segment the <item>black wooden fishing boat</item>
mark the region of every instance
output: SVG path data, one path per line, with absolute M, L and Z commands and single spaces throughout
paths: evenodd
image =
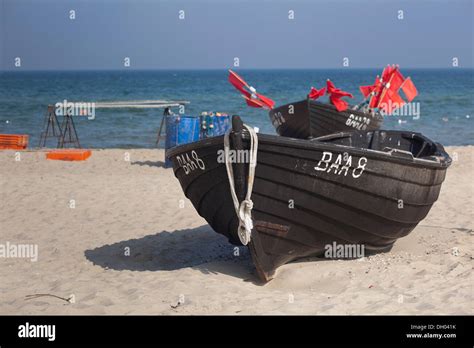
M 282 136 L 303 139 L 314 138 L 340 132 L 357 130 L 364 131 L 370 131 L 379 129 L 383 121 L 383 117 L 380 113 L 372 112 L 364 112 L 357 110 L 348 109 L 344 111 L 338 111 L 334 105 L 317 101 L 307 98 L 307 99 L 292 103 L 280 106 L 269 111 L 269 115 L 272 123 L 278 134 Z
M 253 227 L 248 245 L 259 276 L 264 281 L 271 279 L 278 267 L 297 258 L 322 255 L 326 246 L 335 243 L 340 245 L 355 244 L 364 245 L 365 250 L 375 252 L 389 250 L 397 239 L 407 235 L 427 214 L 438 197 L 445 174 L 451 160 L 440 144 L 435 143 L 418 133 L 399 131 L 379 131 L 369 132 L 350 132 L 334 134 L 316 139 L 306 140 L 259 134 L 254 184 L 251 195 Z M 222 155 L 224 147 L 224 135 L 176 147 L 167 151 L 167 156 L 173 163 L 174 172 L 180 183 L 185 194 L 191 201 L 198 212 L 212 227 L 215 231 L 226 236 L 232 244 L 242 245 L 238 232 L 239 223 L 231 193 L 225 159 Z M 251 139 L 247 130 L 243 130 L 240 118 L 234 117 L 230 143 L 235 155 L 232 164 L 236 195 L 239 202 L 243 202 L 248 186 L 249 163 L 243 158 L 250 148 Z

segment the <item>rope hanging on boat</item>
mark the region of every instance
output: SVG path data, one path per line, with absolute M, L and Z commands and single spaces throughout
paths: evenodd
M 244 200 L 239 203 L 235 190 L 233 167 L 230 158 L 230 147 L 229 143 L 230 131 L 226 132 L 224 139 L 225 162 L 228 176 L 231 194 L 235 209 L 236 214 L 239 220 L 238 235 L 240 240 L 243 245 L 247 245 L 250 240 L 253 227 L 251 212 L 253 207 L 253 203 L 251 199 L 251 195 L 252 193 L 257 160 L 258 138 L 254 129 L 244 124 L 244 126 L 248 131 L 250 135 L 250 148 L 249 161 L 250 159 L 247 188 L 247 192 Z

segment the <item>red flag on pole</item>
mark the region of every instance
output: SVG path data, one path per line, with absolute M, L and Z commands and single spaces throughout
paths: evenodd
M 337 111 L 342 112 L 340 111 L 345 111 L 348 107 L 348 103 L 345 101 L 332 95 L 329 98 L 331 103 L 336 107 Z
M 371 96 L 369 103 L 369 108 L 379 108 L 383 110 L 387 113 L 392 113 L 396 108 L 400 107 L 406 103 L 399 94 L 399 89 L 403 90 L 409 102 L 411 102 L 416 96 L 418 92 L 417 92 L 416 88 L 410 78 L 405 79 L 405 78 L 400 71 L 398 65 L 387 65 L 384 69 L 380 78 L 377 76 L 374 85 L 364 86 L 359 87 L 361 92 L 366 99 L 370 94 Z
M 377 104 L 378 100 L 378 97 L 382 88 L 382 79 L 378 76 L 377 75 L 373 90 L 373 95 L 370 100 L 369 105 L 370 108 L 374 108 Z
M 385 86 L 384 84 L 385 92 L 381 94 L 378 107 L 385 111 L 387 114 L 391 114 L 394 110 L 400 107 L 405 104 L 405 102 L 398 93 L 398 91 L 404 82 L 405 78 L 404 77 L 399 70 L 398 66 L 393 66 L 390 73 L 389 80 L 385 82 Z
M 348 107 L 348 103 L 340 98 L 344 97 L 348 97 L 353 98 L 353 96 L 351 93 L 343 91 L 335 87 L 335 85 L 328 78 L 327 83 L 327 93 L 330 94 L 329 98 L 330 102 L 334 105 L 339 112 L 346 110 Z
M 395 66 L 393 66 L 387 65 L 384 69 L 382 73 L 378 83 L 378 87 L 375 95 L 371 100 L 369 104 L 369 107 L 373 108 L 375 107 L 379 107 L 380 102 L 381 104 L 381 99 L 384 98 L 385 94 L 386 94 L 385 89 L 386 87 L 390 82 Z
M 240 91 L 246 100 L 247 104 L 252 107 L 258 107 L 272 109 L 274 106 L 274 101 L 267 97 L 261 94 L 257 93 L 255 89 L 247 84 L 241 77 L 231 70 L 229 70 L 229 75 L 228 80 L 236 89 Z
M 383 83 L 387 83 L 389 81 L 393 71 L 394 67 L 387 65 L 384 69 L 381 76 Z
M 336 89 L 337 91 L 337 89 L 334 84 L 333 82 L 328 79 L 327 80 L 327 92 L 328 94 L 332 94 Z
M 270 109 L 273 109 L 275 102 L 271 99 L 261 94 L 257 93 L 255 93 L 260 101 L 262 101 L 262 103 Z
M 359 87 L 361 94 L 365 97 L 363 98 L 367 98 L 373 90 L 374 86 L 372 85 L 368 85 L 370 86 L 361 86 Z
M 245 87 L 249 87 L 247 83 L 238 75 L 231 70 L 229 70 L 229 74 L 228 79 L 231 84 L 244 95 L 248 97 L 249 99 L 251 96 L 251 94 L 245 90 Z
M 249 98 L 245 96 L 243 96 L 246 101 L 247 105 L 251 107 L 258 108 L 265 108 L 265 104 L 264 104 L 260 101 L 256 99 Z
M 405 102 L 398 93 L 397 91 L 393 91 L 389 89 L 385 94 L 381 100 L 379 106 L 379 108 L 383 110 L 386 114 L 391 114 L 396 109 L 404 105 L 406 103 Z
M 408 101 L 409 102 L 410 102 L 416 97 L 418 93 L 416 88 L 410 77 L 408 77 L 404 82 L 401 87 Z
M 397 66 L 392 71 L 392 75 L 389 83 L 387 83 L 387 88 L 393 91 L 397 91 L 402 85 L 405 80 L 404 76 L 403 76 Z
M 360 86 L 359 88 L 364 97 L 365 98 L 366 98 L 373 92 L 377 92 L 378 89 L 380 85 L 380 79 L 378 75 L 377 76 L 373 85 L 364 86 Z
M 324 95 L 326 91 L 326 87 L 324 87 L 319 90 L 313 87 L 312 86 L 309 95 L 307 96 L 311 99 L 315 100 Z

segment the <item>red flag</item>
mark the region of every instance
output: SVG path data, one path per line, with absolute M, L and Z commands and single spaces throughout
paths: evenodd
M 265 106 L 262 102 L 256 99 L 249 98 L 244 96 L 244 100 L 245 99 L 248 106 L 258 108 L 264 108 Z
M 319 90 L 313 87 L 312 86 L 309 95 L 307 96 L 311 99 L 315 100 L 322 96 L 324 96 L 325 92 L 326 92 L 326 88 L 324 87 Z
M 387 90 L 387 91 L 384 96 L 380 103 L 379 107 L 387 114 L 391 114 L 395 110 L 405 104 L 405 102 L 397 92 L 398 91 Z
M 329 96 L 330 101 L 336 108 L 339 112 L 346 110 L 348 106 L 347 102 L 341 99 L 343 97 L 348 97 L 353 98 L 353 95 L 351 93 L 343 91 L 335 87 L 335 85 L 328 78 L 327 83 L 327 93 L 330 94 L 330 98 Z
M 416 88 L 410 77 L 408 77 L 404 82 L 401 87 L 408 101 L 409 102 L 410 102 L 416 97 L 418 93 Z
M 271 109 L 273 109 L 275 102 L 271 99 L 261 94 L 257 93 L 256 92 L 257 97 L 262 101 L 264 105 Z
M 384 68 L 384 69 L 381 76 L 383 83 L 387 83 L 389 81 L 392 74 L 394 67 L 395 69 L 394 65 L 392 68 L 390 65 L 386 65 L 388 66 Z
M 345 101 L 337 97 L 334 97 L 332 94 L 329 98 L 331 103 L 336 107 L 337 111 L 342 112 L 340 111 L 345 111 L 348 107 L 348 103 Z
M 417 94 L 416 88 L 410 78 L 405 79 L 397 65 L 387 66 L 383 71 L 380 79 L 376 78 L 376 83 L 372 86 L 361 86 L 360 89 L 362 94 L 366 97 L 371 92 L 374 94 L 370 100 L 369 107 L 372 108 L 379 108 L 390 114 L 397 108 L 405 104 L 405 102 L 398 93 L 400 88 L 402 89 L 407 97 L 408 101 L 411 101 Z
M 405 104 L 405 102 L 402 98 L 398 93 L 399 92 L 393 92 L 395 93 L 390 93 L 390 100 L 392 101 L 392 105 L 393 109 L 394 110 L 401 107 Z
M 380 81 L 380 77 L 377 75 L 373 85 L 365 86 L 360 86 L 359 88 L 365 99 L 366 98 L 367 98 L 370 93 L 374 92 L 375 95 L 379 90 L 381 85 Z
M 363 98 L 367 98 L 373 90 L 374 88 L 373 84 L 368 86 L 361 86 L 359 87 L 361 94 L 365 97 Z
M 369 106 L 370 108 L 374 108 L 377 105 L 379 94 L 382 88 L 382 80 L 378 75 L 374 84 L 374 88 L 373 90 L 374 94 L 372 98 L 370 100 Z
M 369 105 L 371 108 L 376 107 L 380 104 L 380 99 L 385 87 L 390 80 L 392 74 L 394 69 L 395 69 L 395 66 L 393 66 L 387 65 L 384 69 L 379 80 L 378 81 L 378 87 L 375 95 L 371 100 Z
M 398 66 L 392 65 L 393 66 L 388 65 L 382 73 L 381 83 L 381 87 L 375 98 L 373 98 L 373 102 L 370 103 L 370 107 L 374 107 L 381 108 L 381 104 L 384 103 L 384 109 L 385 111 L 388 107 L 385 105 L 389 104 L 391 105 L 390 97 L 393 96 L 397 99 L 396 93 L 398 96 L 397 92 L 404 80 L 403 75 L 399 71 Z
M 229 70 L 229 74 L 228 79 L 231 84 L 244 95 L 249 98 L 252 97 L 250 93 L 246 91 L 244 87 L 249 87 L 248 85 L 241 77 L 231 70 Z
M 333 91 L 337 89 L 336 88 L 333 82 L 328 79 L 327 80 L 327 92 L 328 94 L 332 94 Z
M 334 83 L 328 79 L 327 82 L 327 93 L 331 95 L 337 95 L 335 96 L 342 97 L 347 96 L 351 98 L 353 98 L 353 96 L 351 93 L 343 91 L 340 89 L 335 87 Z
M 247 84 L 241 77 L 231 70 L 229 70 L 229 75 L 228 80 L 236 89 L 240 91 L 246 100 L 246 101 L 249 106 L 256 107 L 267 108 L 272 109 L 274 106 L 274 101 L 267 97 L 261 94 L 258 94 L 255 89 Z M 246 88 L 249 90 L 247 92 Z
M 391 69 L 388 81 L 384 81 L 385 85 L 384 84 L 385 91 L 381 93 L 379 101 L 378 107 L 385 111 L 387 114 L 391 114 L 394 110 L 400 107 L 405 104 L 404 100 L 399 96 L 398 91 L 404 82 L 405 78 L 401 73 L 398 66 L 393 66 Z
M 398 91 L 398 90 L 402 85 L 405 80 L 404 76 L 403 76 L 398 68 L 399 67 L 395 67 L 392 72 L 389 82 L 387 82 L 387 88 L 388 88 L 393 91 Z

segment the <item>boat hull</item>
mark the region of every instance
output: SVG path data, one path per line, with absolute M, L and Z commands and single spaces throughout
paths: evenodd
M 272 278 L 276 269 L 283 264 L 302 257 L 323 255 L 330 245 L 360 245 L 367 252 L 377 252 L 390 249 L 395 241 L 411 232 L 428 213 L 432 205 L 437 199 L 450 159 L 442 147 L 415 133 L 377 131 L 369 133 L 338 134 L 316 140 L 304 140 L 265 135 L 257 135 L 259 140 L 255 180 L 252 195 L 253 204 L 252 216 L 254 225 L 249 246 L 254 263 L 261 279 L 267 281 Z M 231 196 L 223 152 L 223 137 L 217 137 L 177 147 L 167 152 L 167 156 L 172 160 L 175 175 L 180 182 L 185 194 L 191 201 L 199 214 L 204 217 L 215 231 L 226 236 L 232 244 L 241 245 L 237 235 L 238 221 Z M 236 181 L 246 181 L 248 165 L 240 163 L 237 154 L 234 159 L 234 170 L 237 174 Z M 249 141 L 244 134 L 241 146 L 243 150 L 249 150 Z M 236 167 L 244 165 L 245 169 L 240 176 Z M 371 149 L 353 147 L 365 145 Z M 246 158 L 239 158 L 245 163 Z
M 281 106 L 270 111 L 269 116 L 278 134 L 282 136 L 302 139 L 315 138 L 339 132 L 352 131 L 356 130 L 363 131 L 370 131 L 379 129 L 383 122 L 383 117 L 379 114 L 371 114 L 349 109 L 341 112 L 337 111 L 333 105 L 308 99 L 297 102 Z

